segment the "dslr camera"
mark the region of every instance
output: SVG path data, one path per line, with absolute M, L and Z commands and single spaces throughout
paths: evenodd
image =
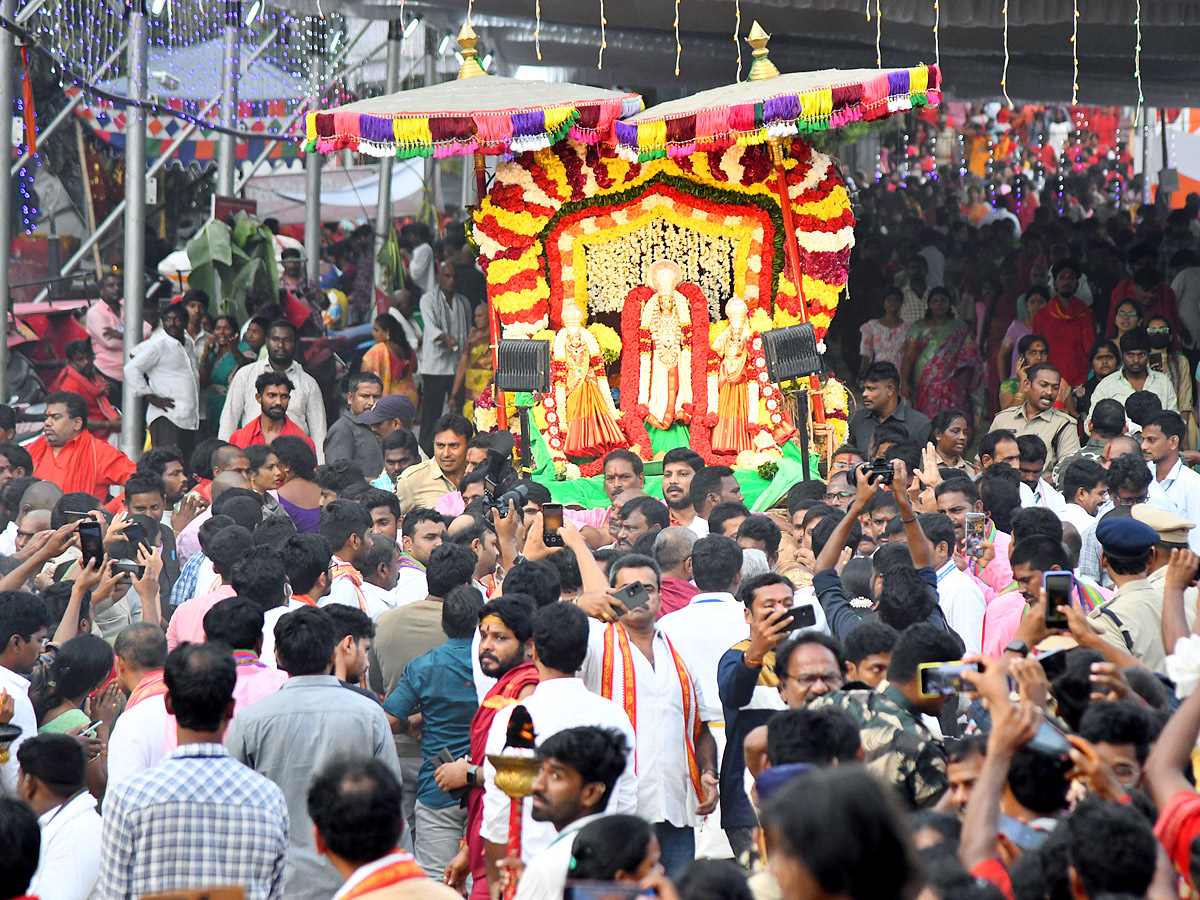
M 860 463 L 856 469 L 865 473 L 869 484 L 889 486 L 893 483 L 894 473 L 891 463 L 878 456 L 874 461 Z

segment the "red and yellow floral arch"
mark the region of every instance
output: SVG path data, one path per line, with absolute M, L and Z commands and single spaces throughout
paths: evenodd
M 636 163 L 618 157 L 611 147 L 566 142 L 522 155 L 500 165 L 488 196 L 475 214 L 473 232 L 494 304 L 507 337 L 531 337 L 548 327 L 557 328 L 563 298 L 587 299 L 587 285 L 584 246 L 602 242 L 658 216 L 698 234 L 718 234 L 733 241 L 735 261 L 734 288 L 750 308 L 770 312 L 777 327 L 800 322 L 799 298 L 784 263 L 782 214 L 767 146 L 755 145 Z M 846 189 L 830 158 L 798 138 L 787 149 L 784 163 L 799 245 L 804 297 L 819 339 L 827 331 L 846 279 L 854 222 Z

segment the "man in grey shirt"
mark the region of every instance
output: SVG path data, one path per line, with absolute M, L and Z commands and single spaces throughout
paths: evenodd
M 345 689 L 331 673 L 336 642 L 332 620 L 323 610 L 304 606 L 282 617 L 275 628 L 278 665 L 291 676 L 277 693 L 243 708 L 232 722 L 224 741 L 231 756 L 278 784 L 285 796 L 291 821 L 290 844 L 285 875 L 285 895 L 291 900 L 326 900 L 338 891 L 344 879 L 328 860 L 316 851 L 312 824 L 307 812 L 306 795 L 313 774 L 332 760 L 351 751 L 360 754 L 370 752 L 400 778 L 399 765 L 388 721 L 379 704 Z

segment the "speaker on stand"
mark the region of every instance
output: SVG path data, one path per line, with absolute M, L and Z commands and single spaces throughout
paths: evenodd
M 550 342 L 543 340 L 501 338 L 498 343 L 495 379 L 495 390 L 515 394 L 524 393 L 533 394 L 535 403 L 550 390 Z M 533 469 L 530 435 L 530 405 L 524 404 L 517 407 L 520 425 L 519 468 L 522 477 L 529 477 Z
M 823 361 L 817 347 L 817 341 L 812 324 L 807 322 L 763 332 L 762 337 L 769 378 L 794 405 L 794 419 L 799 430 L 803 465 L 803 480 L 811 480 L 809 469 L 809 386 L 801 380 L 823 372 Z

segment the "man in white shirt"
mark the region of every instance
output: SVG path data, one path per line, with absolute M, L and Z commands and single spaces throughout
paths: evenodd
M 1017 437 L 1018 453 L 1018 470 L 1022 484 L 1029 491 L 1028 496 L 1022 490 L 1022 505 L 1040 506 L 1057 513 L 1067 504 L 1064 498 L 1044 477 L 1048 453 L 1045 443 L 1041 437 L 1035 434 L 1024 434 Z
M 73 737 L 60 734 L 34 735 L 22 744 L 17 755 L 20 768 L 18 795 L 29 804 L 37 815 L 41 831 L 41 844 L 38 866 L 28 892 L 42 900 L 86 900 L 98 879 L 100 865 L 102 820 L 96 809 L 96 801 L 87 790 L 86 777 L 87 762 L 82 748 Z
M 186 345 L 184 339 L 188 317 L 182 302 L 175 302 L 162 313 L 162 328 L 138 346 L 124 366 L 125 380 L 147 399 L 146 419 L 152 445 L 156 447 L 171 445 L 179 448 L 185 458 L 190 457 L 199 425 L 199 370 L 195 355 Z
M 403 606 L 423 599 L 429 594 L 425 570 L 431 553 L 444 542 L 447 531 L 445 520 L 439 513 L 430 509 L 416 509 L 408 512 L 403 518 L 401 528 L 401 548 L 403 552 L 395 588 L 395 606 Z
M 1144 426 L 1142 433 L 1142 448 L 1156 482 L 1163 490 L 1175 513 L 1192 523 L 1200 523 L 1200 476 L 1183 462 L 1180 451 L 1186 437 L 1187 428 L 1181 416 L 1174 412 L 1162 412 Z M 1200 552 L 1200 529 L 1192 529 L 1188 535 L 1188 545 L 1192 552 Z
M 1149 367 L 1150 339 L 1144 328 L 1137 328 L 1121 336 L 1120 343 L 1123 364 L 1119 370 L 1105 377 L 1096 385 L 1092 398 L 1093 405 L 1104 399 L 1115 399 L 1123 403 L 1135 392 L 1145 390 L 1158 395 L 1165 410 L 1178 410 L 1177 399 L 1170 377 Z
M 663 617 L 659 622 L 660 629 L 671 641 L 697 679 L 706 702 L 705 720 L 712 724 L 719 754 L 723 751 L 723 712 L 717 686 L 717 668 L 721 658 L 729 647 L 749 636 L 749 628 L 744 615 L 745 607 L 735 596 L 741 584 L 742 550 L 733 539 L 718 535 L 710 535 L 694 542 L 692 563 L 693 579 L 700 590 L 684 608 Z
M 400 571 L 401 552 L 395 541 L 383 534 L 373 533 L 368 535 L 366 551 L 359 564 L 363 580 L 360 586 L 369 609 L 373 611 L 375 617 L 385 610 L 395 608 L 398 604 L 395 590 Z
M 335 500 L 321 508 L 319 534 L 334 551 L 331 561 L 329 593 L 319 601 L 319 606 L 337 603 L 356 607 L 371 616 L 373 620 L 390 606 L 380 600 L 369 605 L 363 587 L 363 577 L 357 566 L 365 561 L 367 554 L 367 535 L 372 526 L 371 516 L 355 501 Z
M 9 723 L 21 729 L 21 733 L 8 744 L 8 758 L 0 767 L 0 790 L 11 794 L 15 792 L 18 779 L 17 751 L 23 741 L 35 735 L 38 728 L 33 706 L 28 695 L 29 677 L 46 643 L 49 623 L 49 615 L 45 602 L 38 596 L 22 592 L 11 591 L 0 596 L 0 704 L 5 693 L 14 701 L 14 713 Z
M 689 489 L 689 497 L 696 517 L 686 526 L 701 538 L 710 533 L 707 518 L 713 507 L 722 502 L 731 501 L 741 503 L 745 501 L 739 483 L 734 476 L 733 470 L 729 466 L 713 465 L 702 468 L 693 476 Z
M 1064 498 L 1068 503 L 1058 514 L 1060 519 L 1073 525 L 1081 536 L 1095 525 L 1097 511 L 1108 497 L 1106 472 L 1098 463 L 1085 459 L 1078 459 L 1069 465 L 1063 474 Z
M 638 815 L 655 825 L 666 875 L 674 878 L 695 856 L 694 826 L 717 807 L 718 787 L 716 744 L 707 726 L 707 702 L 698 682 L 671 641 L 657 625 L 660 597 L 661 573 L 651 558 L 631 553 L 611 562 L 608 573 L 611 587 L 616 590 L 640 583 L 649 600 L 623 614 L 615 624 L 591 620 L 587 655 L 579 673 L 590 690 L 606 697 L 621 698 L 638 736 L 635 752 L 638 781 Z
M 122 687 L 129 695 L 124 711 L 118 718 L 109 740 L 108 753 L 108 787 L 110 791 L 128 778 L 156 765 L 168 750 L 175 747 L 175 721 L 167 712 L 164 699 L 166 691 L 163 675 L 168 649 L 166 637 L 162 629 L 153 623 L 139 622 L 127 626 L 118 635 L 114 644 L 114 654 L 117 677 Z
M 570 866 L 575 835 L 587 824 L 599 818 L 606 812 L 609 799 L 632 751 L 618 731 L 585 726 L 560 731 L 543 742 L 537 752 L 541 770 L 534 778 L 530 812 L 535 821 L 552 823 L 558 834 L 549 847 L 532 859 L 520 875 L 515 898 L 519 900 L 540 900 L 562 896 Z M 499 867 L 517 871 L 521 865 L 502 862 Z
M 931 564 L 936 573 L 939 604 L 948 624 L 963 640 L 967 655 L 981 652 L 986 602 L 982 591 L 971 576 L 959 569 L 953 557 L 956 535 L 953 523 L 945 513 L 929 513 L 918 516 L 918 522 L 930 545 Z
M 635 734 L 628 716 L 619 704 L 591 692 L 575 674 L 583 664 L 588 648 L 588 622 L 586 614 L 574 604 L 555 603 L 539 610 L 534 621 L 534 660 L 539 673 L 539 685 L 520 705 L 529 713 L 539 743 L 563 730 L 584 725 L 615 729 L 623 734 L 629 746 L 635 746 Z M 494 860 L 504 856 L 507 844 L 510 800 L 495 784 L 496 769 L 489 760 L 482 767 L 484 789 L 483 816 L 480 833 L 487 843 L 488 858 Z M 524 800 L 522 834 L 522 858 L 528 860 L 549 847 L 556 835 L 550 823 L 533 821 L 531 800 Z M 638 806 L 638 777 L 635 771 L 634 755 L 630 753 L 624 771 L 618 779 L 608 812 L 634 814 Z M 514 704 L 498 711 L 490 727 L 485 747 L 488 756 L 503 753 Z
M 295 326 L 285 318 L 271 322 L 266 345 L 267 358 L 245 366 L 238 370 L 230 381 L 227 397 L 220 421 L 219 436 L 226 441 L 237 429 L 261 416 L 261 408 L 256 398 L 255 382 L 260 375 L 270 370 L 286 375 L 292 385 L 287 415 L 314 443 L 319 463 L 324 461 L 324 445 L 327 429 L 324 401 L 320 387 L 295 358 L 298 337 Z

